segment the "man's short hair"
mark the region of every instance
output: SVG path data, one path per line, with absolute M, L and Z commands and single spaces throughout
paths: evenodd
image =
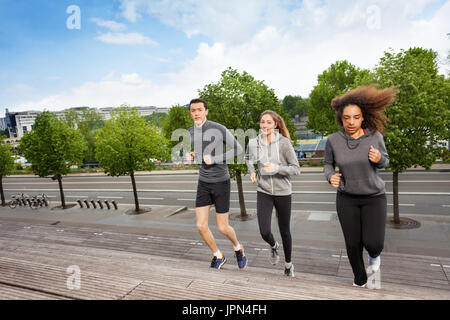
M 209 109 L 207 108 L 207 104 L 205 100 L 198 98 L 194 99 L 192 99 L 189 104 L 189 109 L 193 103 L 203 103 L 205 110 Z

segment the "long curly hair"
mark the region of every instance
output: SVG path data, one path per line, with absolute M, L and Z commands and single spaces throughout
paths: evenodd
M 356 105 L 361 109 L 364 120 L 361 126 L 364 129 L 369 129 L 372 131 L 379 131 L 380 133 L 384 133 L 386 120 L 388 121 L 387 117 L 384 115 L 383 110 L 390 106 L 393 102 L 396 96 L 395 87 L 391 87 L 383 89 L 378 89 L 378 84 L 373 84 L 366 86 L 362 86 L 352 90 L 338 97 L 334 98 L 331 102 L 331 107 L 336 110 L 335 119 L 338 125 L 343 126 L 342 117 L 344 108 L 349 105 Z

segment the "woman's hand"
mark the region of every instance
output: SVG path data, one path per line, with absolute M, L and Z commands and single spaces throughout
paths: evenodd
M 339 186 L 342 175 L 343 174 L 337 173 L 339 174 L 334 174 L 330 179 L 330 183 L 333 187 L 338 188 Z
M 381 153 L 371 145 L 370 147 L 369 154 L 369 160 L 374 163 L 378 163 L 381 159 Z
M 269 173 L 275 172 L 277 169 L 277 165 L 274 164 L 270 162 L 266 162 L 265 164 L 264 162 L 264 170 Z

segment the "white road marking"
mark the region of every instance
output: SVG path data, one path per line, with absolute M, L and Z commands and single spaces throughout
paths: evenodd
M 104 183 L 113 184 L 132 184 L 128 181 L 85 181 L 79 182 L 67 181 L 62 183 L 65 185 L 76 184 L 106 184 Z M 147 180 L 145 181 L 141 180 L 136 181 L 141 184 L 158 183 L 158 184 L 163 183 L 171 184 L 169 183 L 178 184 L 197 184 L 197 181 L 186 181 L 156 180 Z M 450 180 L 400 180 L 399 183 L 450 183 Z M 25 184 L 34 185 L 45 185 L 43 184 L 52 185 L 57 185 L 57 182 L 25 182 L 27 183 L 19 182 L 4 182 L 4 185 L 21 185 Z M 328 183 L 325 179 L 323 180 L 291 180 L 291 183 L 299 184 L 312 183 L 320 183 L 328 185 Z M 253 183 L 249 181 L 244 180 L 243 183 L 252 185 Z M 385 183 L 393 183 L 393 180 L 384 180 Z
M 140 199 L 145 200 L 164 200 L 164 198 L 148 198 L 140 197 L 137 199 L 142 200 Z
M 134 192 L 130 189 L 64 189 L 65 192 Z M 172 193 L 196 193 L 196 190 L 191 190 L 157 189 L 141 189 L 137 191 L 140 193 L 146 192 L 165 193 L 163 192 Z M 450 192 L 399 192 L 398 195 L 424 195 L 422 196 L 431 195 L 450 195 Z M 292 191 L 292 194 L 336 194 L 336 191 Z M 59 189 L 5 189 L 5 191 L 27 191 L 34 192 L 32 191 L 41 192 L 45 191 L 48 192 L 59 192 Z M 248 191 L 243 191 L 244 194 L 255 194 L 256 191 L 250 190 Z M 231 193 L 238 193 L 238 190 L 232 190 Z M 394 194 L 391 192 L 386 192 L 386 194 L 390 195 Z
M 123 199 L 123 197 L 118 197 L 108 196 L 110 197 L 102 196 L 97 196 L 97 198 L 106 199 L 110 199 L 108 198 L 115 199 Z

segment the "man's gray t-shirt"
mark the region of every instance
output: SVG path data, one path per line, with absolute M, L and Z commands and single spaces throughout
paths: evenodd
M 189 129 L 191 144 L 194 148 L 195 160 L 199 165 L 199 180 L 210 183 L 220 182 L 230 179 L 227 162 L 242 153 L 243 149 L 228 129 L 224 126 L 215 122 L 207 120 L 201 127 L 194 126 Z M 204 162 L 203 157 L 205 155 L 211 155 L 212 164 L 208 165 Z M 226 150 L 227 145 L 232 149 Z

